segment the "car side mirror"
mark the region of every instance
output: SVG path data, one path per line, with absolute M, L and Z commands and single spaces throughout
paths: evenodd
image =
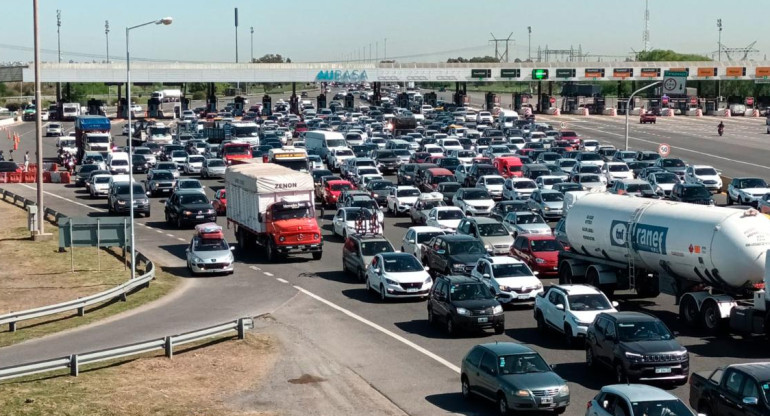
M 379 268 L 375 268 L 374 271 L 377 274 L 381 274 L 382 270 Z
M 556 307 L 557 310 L 563 311 L 565 308 L 563 304 L 557 304 Z
M 613 307 L 617 308 L 619 305 L 620 304 L 616 301 L 612 301 L 611 303 Z
M 481 276 L 486 279 L 490 279 L 491 278 L 490 274 L 486 273 L 485 273 Z
M 188 246 L 185 250 L 186 253 L 190 253 L 190 249 Z
M 230 246 L 229 249 L 231 251 L 235 251 L 235 246 Z
M 407 241 L 411 244 L 414 244 L 415 242 L 415 240 L 413 239 L 411 239 Z
M 758 403 L 758 398 L 756 397 L 745 397 L 742 399 L 742 403 L 746 405 L 756 406 Z

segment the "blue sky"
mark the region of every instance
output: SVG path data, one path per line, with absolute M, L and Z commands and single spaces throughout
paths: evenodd
M 250 59 L 250 26 L 254 27 L 254 56 L 277 52 L 296 61 L 332 61 L 358 54 L 365 47 L 365 56 L 369 57 L 369 44 L 382 59 L 386 37 L 388 57 L 395 57 L 401 62 L 438 62 L 452 56 L 494 55 L 490 32 L 502 39 L 512 32 L 515 43 L 510 52 L 511 58 L 527 58 L 527 26 L 532 26 L 532 54 L 541 46 L 559 50 L 581 45 L 585 53 L 622 56 L 642 48 L 644 0 L 559 0 L 535 1 L 503 0 L 379 0 L 333 0 L 317 1 L 295 0 L 260 1 L 202 0 L 123 1 L 105 0 L 40 0 L 41 48 L 56 51 L 56 9 L 62 9 L 62 52 L 77 52 L 83 55 L 63 55 L 63 60 L 87 61 L 105 58 L 104 21 L 110 21 L 110 54 L 114 59 L 125 56 L 125 27 L 170 15 L 175 22 L 169 27 L 151 26 L 131 32 L 132 56 L 164 60 L 235 62 L 233 8 L 239 7 L 239 53 L 241 62 Z M 724 27 L 722 41 L 728 47 L 742 47 L 757 39 L 760 52 L 754 59 L 763 59 L 770 29 L 763 20 L 765 16 L 757 5 L 738 6 L 731 1 L 701 0 L 650 0 L 651 47 L 697 53 L 709 53 L 717 49 L 716 18 L 722 18 Z M 0 61 L 31 61 L 33 38 L 31 1 L 15 1 L 13 7 L 4 7 L 3 37 L 0 41 Z M 43 60 L 56 61 L 56 53 L 43 52 Z

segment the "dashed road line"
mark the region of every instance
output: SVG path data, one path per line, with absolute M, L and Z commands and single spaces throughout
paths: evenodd
M 177 237 L 177 240 L 185 242 L 183 241 L 187 241 L 186 240 L 180 237 Z
M 166 233 L 165 235 L 169 237 L 173 238 L 176 237 L 172 234 Z
M 275 275 L 269 272 L 262 272 L 266 275 L 272 277 Z
M 261 268 L 254 266 L 249 266 L 249 268 L 256 271 L 260 271 L 261 269 Z
M 432 359 L 448 368 L 456 373 L 460 374 L 460 368 L 434 353 L 399 335 L 346 309 L 311 292 L 295 284 L 294 288 L 320 302 L 380 332 L 387 335 Z
M 156 232 L 162 234 L 163 234 L 163 230 L 157 229 L 155 229 Z
M 284 283 L 288 284 L 289 282 L 287 280 L 280 278 L 276 278 L 276 280 L 282 283 Z

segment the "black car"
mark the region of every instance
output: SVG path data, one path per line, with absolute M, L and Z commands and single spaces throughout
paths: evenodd
M 76 186 L 86 186 L 86 180 L 91 176 L 91 172 L 98 170 L 100 170 L 98 164 L 83 164 L 80 168 L 77 174 L 76 179 Z M 6 162 L 11 163 L 16 164 L 13 162 Z
M 497 202 L 490 212 L 490 217 L 499 221 L 502 222 L 503 220 L 509 212 L 527 212 L 531 211 L 528 204 L 528 200 L 506 200 Z
M 481 164 L 473 164 L 467 174 L 465 180 L 464 187 L 474 187 L 481 176 L 488 175 L 499 175 L 497 168 L 490 164 Z
M 657 317 L 638 312 L 599 313 L 587 330 L 586 343 L 586 362 L 589 368 L 602 365 L 613 369 L 617 383 L 630 383 L 638 381 L 662 381 L 683 384 L 687 382 L 689 371 L 689 357 L 687 349 L 675 340 L 674 334 Z
M 485 284 L 476 279 L 465 276 L 448 275 L 437 277 L 428 297 L 427 308 L 429 324 L 433 325 L 442 324 L 449 335 L 455 335 L 458 331 L 494 328 L 495 334 L 503 334 L 505 327 L 505 316 L 501 305 Z
M 439 183 L 436 191 L 442 194 L 444 202 L 447 206 L 452 206 L 453 204 L 452 200 L 454 195 L 462 186 L 459 182 L 451 182 L 447 182 Z
M 676 201 L 704 205 L 714 205 L 715 202 L 711 193 L 705 185 L 699 183 L 695 184 L 682 183 L 678 183 L 674 185 L 669 197 L 671 201 Z
M 628 162 L 627 164 L 629 168 L 633 173 L 636 178 L 639 178 L 640 173 L 646 168 L 651 166 L 651 162 L 647 161 L 635 161 L 631 162 Z
M 399 159 L 397 155 L 391 150 L 378 150 L 374 156 L 374 159 L 378 168 L 383 174 L 396 172 L 399 168 Z
M 146 173 L 150 167 L 148 162 L 146 158 L 142 155 L 134 154 L 132 157 L 132 169 L 133 173 Z
M 366 184 L 365 189 L 379 205 L 383 206 L 386 205 L 387 200 L 387 196 L 390 188 L 394 187 L 393 181 L 385 180 L 373 180 Z
M 129 184 L 129 182 L 117 182 L 111 184 L 108 194 L 108 205 L 110 214 L 125 214 L 130 212 L 130 206 L 128 202 L 131 200 L 131 185 L 133 185 L 133 205 L 135 214 L 143 214 L 149 218 L 151 211 L 149 201 L 141 184 L 137 183 Z
M 424 245 L 422 263 L 429 268 L 430 273 L 434 276 L 440 275 L 465 274 L 469 276 L 478 259 L 488 254 L 484 245 L 479 239 L 468 235 L 453 234 L 449 235 L 443 235 L 435 237 Z
M 166 200 L 165 209 L 165 219 L 168 224 L 175 224 L 177 228 L 183 228 L 185 225 L 212 222 L 216 222 L 217 217 L 216 212 L 206 195 L 199 191 L 191 190 L 186 191 L 182 190 L 178 190 Z
M 8 161 L 0 161 L 0 173 L 18 172 L 20 168 L 19 169 L 19 165 L 14 162 Z
M 437 163 L 439 167 L 444 168 L 454 173 L 457 168 L 461 163 L 459 159 L 450 157 L 446 157 L 448 158 L 443 158 L 439 159 L 438 163 Z
M 397 185 L 410 185 L 414 184 L 415 177 L 418 166 L 418 164 L 414 163 L 408 163 L 406 164 L 402 164 L 399 168 L 396 175 L 397 177 Z

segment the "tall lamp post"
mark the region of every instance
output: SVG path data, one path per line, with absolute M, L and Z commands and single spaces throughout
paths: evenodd
M 643 87 L 633 92 L 628 99 L 627 102 L 625 117 L 625 149 L 623 150 L 629 151 L 629 114 L 631 111 L 631 103 L 635 95 L 643 91 L 658 85 L 662 84 L 662 81 L 657 81 L 653 83 Z
M 161 19 L 148 22 L 138 25 L 126 28 L 126 62 L 127 72 L 126 97 L 128 109 L 128 113 L 127 122 L 129 127 L 128 144 L 127 142 L 129 156 L 128 161 L 129 179 L 129 190 L 130 196 L 129 200 L 130 228 L 130 246 L 131 268 L 130 275 L 131 279 L 135 278 L 136 265 L 135 264 L 135 243 L 134 220 L 133 166 L 132 159 L 132 139 L 131 100 L 131 84 L 130 69 L 129 36 L 131 30 L 152 24 L 159 25 L 169 25 L 173 22 L 173 17 L 166 17 Z
M 722 23 L 722 18 L 718 19 L 717 18 L 718 36 L 718 60 L 721 61 L 721 56 L 722 46 L 721 42 L 722 28 L 723 28 Z M 718 101 L 720 100 L 721 96 L 721 82 L 718 78 L 717 81 L 717 97 Z
M 528 61 L 531 61 L 531 36 L 532 30 L 531 26 L 529 26 L 527 27 L 528 33 Z
M 106 62 L 110 64 L 109 51 L 109 31 L 110 33 L 109 26 L 109 21 L 105 19 L 105 27 L 106 47 Z

